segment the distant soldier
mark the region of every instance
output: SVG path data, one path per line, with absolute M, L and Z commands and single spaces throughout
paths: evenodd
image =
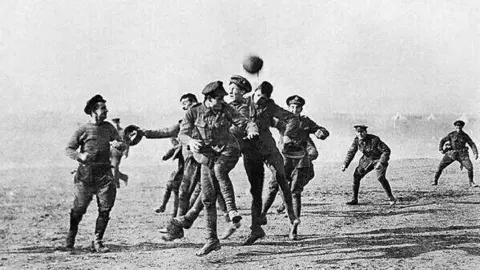
M 455 126 L 456 130 L 450 133 L 440 141 L 439 147 L 439 151 L 444 155 L 439 165 L 434 179 L 432 183 L 434 186 L 438 185 L 438 180 L 443 170 L 448 166 L 455 161 L 458 161 L 462 166 L 466 168 L 468 172 L 469 184 L 472 187 L 479 187 L 474 182 L 473 177 L 474 179 L 473 165 L 470 159 L 467 144 L 470 146 L 473 152 L 476 161 L 478 158 L 478 152 L 477 148 L 475 144 L 469 136 L 463 130 L 464 125 L 465 127 L 465 122 L 461 120 L 457 120 L 452 124 Z
M 240 154 L 240 148 L 238 142 L 229 130 L 230 126 L 234 125 L 247 130 L 247 137 L 252 138 L 259 135 L 257 126 L 224 102 L 223 98 L 227 94 L 220 80 L 207 85 L 202 92 L 205 96 L 204 103 L 189 110 L 182 121 L 179 135 L 179 139 L 193 151 L 194 157 L 201 165 L 201 194 L 206 213 L 205 217 L 207 233 L 207 242 L 195 255 L 204 256 L 214 250 L 220 249 L 220 243 L 217 234 L 217 222 L 216 205 L 217 195 L 220 190 L 229 211 L 232 214 L 232 222 L 240 222 L 241 217 L 237 212 L 233 187 L 228 174 L 234 167 L 238 161 Z
M 74 200 L 73 206 L 70 213 L 70 227 L 66 242 L 66 250 L 73 250 L 79 223 L 86 212 L 88 206 L 94 195 L 97 197 L 98 213 L 95 229 L 95 238 L 92 244 L 92 250 L 98 252 L 108 252 L 109 248 L 103 245 L 103 238 L 109 219 L 109 215 L 115 201 L 116 191 L 110 159 L 110 146 L 120 151 L 124 151 L 126 147 L 114 126 L 110 123 L 105 121 L 108 111 L 105 104 L 106 102 L 101 95 L 95 95 L 86 104 L 84 112 L 91 117 L 89 122 L 78 127 L 69 141 L 66 150 L 67 156 L 79 162 L 79 165 L 74 178 L 75 185 Z
M 392 193 L 389 183 L 385 176 L 391 151 L 389 147 L 377 136 L 367 133 L 367 126 L 361 125 L 355 125 L 354 127 L 356 130 L 357 134 L 350 148 L 347 153 L 344 163 L 341 169 L 345 171 L 353 159 L 357 151 L 363 152 L 363 156 L 360 159 L 359 164 L 355 170 L 353 177 L 353 195 L 352 200 L 346 203 L 348 205 L 358 205 L 358 195 L 360 186 L 360 182 L 363 177 L 374 169 L 377 175 L 377 179 L 381 184 L 388 196 L 390 201 L 390 205 L 396 205 L 396 200 Z
M 127 147 L 124 151 L 120 151 L 114 147 L 111 147 L 111 163 L 113 167 L 114 165 L 114 178 L 116 187 L 119 188 L 120 186 L 119 180 L 120 180 L 124 181 L 125 185 L 127 185 L 129 176 L 121 172 L 120 171 L 119 167 L 123 156 L 128 157 L 129 149 L 128 145 L 127 143 Z M 120 125 L 120 118 L 112 118 L 112 122 L 114 123 L 115 127 L 121 138 L 124 138 L 124 133 L 123 129 Z
M 301 195 L 304 188 L 313 177 L 313 173 L 309 169 L 313 166 L 312 159 L 319 155 L 313 152 L 308 146 L 310 138 L 310 134 L 314 134 L 319 139 L 324 140 L 329 136 L 329 132 L 324 127 L 320 126 L 308 117 L 304 115 L 300 115 L 305 104 L 305 100 L 297 94 L 286 99 L 289 111 L 300 118 L 300 123 L 295 136 L 291 138 L 293 142 L 289 144 L 285 144 L 280 136 L 279 143 L 283 153 L 286 177 L 290 185 L 293 199 L 293 208 L 298 219 L 301 213 Z M 276 179 L 272 178 L 269 187 L 269 192 L 262 211 L 262 216 L 265 220 L 269 209 L 274 201 L 279 188 Z M 282 136 L 285 131 L 285 123 L 279 120 L 276 126 Z M 297 235 L 296 229 L 293 233 L 295 239 Z M 295 149 L 295 153 L 289 151 Z M 307 153 L 310 149 L 310 155 Z

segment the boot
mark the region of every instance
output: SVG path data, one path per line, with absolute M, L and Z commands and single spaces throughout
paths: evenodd
M 235 223 L 233 223 L 228 226 L 226 230 L 225 230 L 220 238 L 220 239 L 224 240 L 229 238 L 241 225 L 241 223 L 239 222 Z
M 278 206 L 277 205 L 276 211 L 278 214 L 283 213 L 285 210 L 285 206 L 286 205 L 282 204 Z
M 165 241 L 174 241 L 172 240 L 183 238 L 184 236 L 183 228 L 177 223 L 176 223 L 173 218 L 168 225 L 167 228 L 168 233 L 167 234 L 162 236 L 161 238 Z
M 120 176 L 119 175 L 119 179 L 123 181 L 126 187 L 128 184 L 129 176 L 126 174 L 122 174 L 124 173 L 119 172 Z
M 212 240 L 209 239 L 200 250 L 196 252 L 196 256 L 200 256 L 199 257 L 208 255 L 211 251 L 217 251 L 221 249 L 220 241 L 218 239 Z
M 108 247 L 104 246 L 103 241 L 103 237 L 110 218 L 109 217 L 109 212 L 99 212 L 99 214 L 96 221 L 95 234 L 95 240 L 91 242 L 93 243 L 92 244 L 91 248 L 93 252 L 103 253 L 111 251 Z
M 290 240 L 297 240 L 297 232 L 298 226 L 300 223 L 300 219 L 297 218 L 293 223 L 290 228 L 289 237 Z
M 69 231 L 67 235 L 65 246 L 66 247 L 62 250 L 69 251 L 73 251 L 75 242 L 75 240 L 78 230 L 78 226 L 83 216 L 84 215 L 76 213 L 72 210 L 70 213 L 70 226 Z
M 352 200 L 346 203 L 348 205 L 358 205 L 358 197 L 360 185 L 360 181 L 355 181 L 355 179 L 352 188 L 353 191 Z
M 266 236 L 266 235 L 263 229 L 261 227 L 259 228 L 251 231 L 251 232 L 247 238 L 242 244 L 244 246 L 253 245 L 257 240 L 262 238 Z

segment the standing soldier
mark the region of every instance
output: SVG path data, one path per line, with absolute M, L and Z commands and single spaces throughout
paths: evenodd
M 353 159 L 357 151 L 363 152 L 363 156 L 360 159 L 359 164 L 355 170 L 353 177 L 353 195 L 352 200 L 346 203 L 348 205 L 358 205 L 358 195 L 360 186 L 360 182 L 363 177 L 371 171 L 375 169 L 377 175 L 377 179 L 381 184 L 388 196 L 390 201 L 390 205 L 396 205 L 396 200 L 392 193 L 389 183 L 385 176 L 391 151 L 389 147 L 375 135 L 367 133 L 367 126 L 361 125 L 355 125 L 354 127 L 356 130 L 357 134 L 350 148 L 347 153 L 344 163 L 341 169 L 345 171 Z
M 240 154 L 240 147 L 234 136 L 230 133 L 229 129 L 232 124 L 246 130 L 250 139 L 258 135 L 257 126 L 241 115 L 223 101 L 226 92 L 221 81 L 216 81 L 207 85 L 202 92 L 205 96 L 204 103 L 189 110 L 182 121 L 180 130 L 179 139 L 193 151 L 195 159 L 201 164 L 201 196 L 206 212 L 207 242 L 195 255 L 204 256 L 214 250 L 220 249 L 220 243 L 217 234 L 217 225 L 216 202 L 218 189 L 222 193 L 229 211 L 236 212 L 235 197 L 231 181 L 228 175 L 238 161 Z M 235 213 L 232 217 L 232 222 L 239 222 L 242 217 Z
M 310 139 L 310 134 L 314 134 L 319 139 L 324 140 L 329 136 L 329 132 L 325 128 L 318 125 L 308 117 L 304 115 L 300 115 L 305 104 L 305 100 L 297 94 L 286 99 L 286 101 L 289 111 L 299 117 L 300 121 L 296 136 L 292 138 L 294 143 L 293 146 L 285 145 L 281 139 L 279 143 L 284 157 L 286 177 L 290 184 L 293 200 L 293 207 L 296 215 L 299 219 L 301 212 L 301 194 L 304 188 L 313 177 L 310 167 L 313 165 L 310 158 L 315 158 L 319 154 L 312 149 L 309 149 L 308 142 Z M 262 211 L 262 217 L 265 221 L 267 213 L 274 201 L 279 188 L 276 180 L 273 177 L 269 187 L 269 192 Z M 279 130 L 282 136 L 285 130 L 285 122 L 278 121 L 276 126 Z M 294 150 L 300 155 L 296 156 L 288 151 Z M 293 233 L 294 240 L 297 236 L 296 229 Z M 310 155 L 307 151 L 310 150 Z
M 111 163 L 114 168 L 114 178 L 115 184 L 117 188 L 120 188 L 120 185 L 119 180 L 125 181 L 124 182 L 126 186 L 128 183 L 128 175 L 124 174 L 125 173 L 120 172 L 119 167 L 123 156 L 128 157 L 129 149 L 128 145 L 127 143 L 127 147 L 124 151 L 120 151 L 113 147 L 111 147 Z M 114 123 L 115 127 L 121 138 L 122 138 L 126 141 L 124 137 L 124 131 L 122 127 L 120 125 L 120 118 L 112 118 L 112 122 Z
M 273 87 L 269 82 L 263 81 L 257 88 L 253 96 L 247 101 L 249 112 L 249 118 L 256 123 L 259 129 L 259 140 L 248 140 L 244 141 L 243 153 L 244 157 L 244 164 L 251 187 L 250 191 L 252 196 L 251 214 L 252 218 L 251 232 L 242 245 L 252 245 L 259 239 L 264 237 L 265 233 L 261 226 L 265 224 L 262 218 L 262 195 L 264 179 L 264 163 L 270 169 L 282 191 L 284 202 L 287 207 L 287 211 L 291 224 L 289 238 L 293 240 L 295 238 L 294 233 L 300 223 L 294 212 L 292 202 L 292 195 L 288 184 L 286 178 L 283 158 L 278 149 L 271 133 L 270 128 L 275 118 L 286 123 L 285 132 L 283 138 L 284 143 L 288 144 L 294 136 L 299 124 L 299 120 L 295 115 L 279 106 L 270 98 L 273 91 Z
M 455 126 L 456 130 L 450 133 L 440 141 L 439 150 L 444 156 L 441 161 L 439 165 L 434 179 L 432 183 L 434 186 L 438 185 L 438 180 L 443 170 L 449 165 L 455 161 L 457 161 L 468 170 L 469 185 L 472 187 L 479 187 L 473 182 L 474 174 L 473 169 L 473 165 L 470 159 L 467 144 L 470 146 L 473 152 L 476 161 L 478 158 L 478 152 L 477 148 L 475 144 L 469 136 L 463 130 L 464 125 L 465 127 L 465 122 L 461 120 L 457 120 L 452 124 Z
M 101 95 L 95 95 L 86 104 L 84 112 L 91 117 L 89 122 L 79 127 L 70 139 L 66 148 L 66 155 L 79 163 L 74 179 L 75 184 L 74 201 L 70 214 L 70 227 L 66 242 L 66 249 L 73 250 L 79 223 L 86 212 L 88 206 L 95 194 L 99 210 L 95 228 L 95 239 L 92 243 L 92 250 L 98 252 L 108 252 L 109 250 L 103 243 L 103 238 L 109 219 L 109 215 L 115 201 L 116 191 L 110 159 L 110 148 L 111 146 L 120 151 L 124 151 L 126 147 L 114 126 L 111 123 L 104 121 L 107 117 L 107 111 L 106 102 Z

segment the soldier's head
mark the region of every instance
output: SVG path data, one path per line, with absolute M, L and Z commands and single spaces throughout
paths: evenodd
M 183 95 L 182 95 L 180 99 L 180 103 L 182 107 L 183 110 L 187 110 L 191 108 L 194 105 L 198 103 L 197 97 L 193 94 L 192 93 L 188 93 Z
M 87 101 L 84 111 L 86 114 L 91 116 L 95 122 L 103 122 L 107 117 L 108 110 L 106 106 L 106 100 L 100 95 L 98 94 L 93 97 Z
M 273 91 L 273 85 L 266 81 L 264 81 L 257 87 L 253 96 L 253 101 L 256 103 L 263 99 L 267 99 L 270 98 Z
M 356 135 L 358 139 L 362 139 L 366 138 L 367 134 L 367 129 L 368 127 L 364 125 L 355 125 L 354 127 L 356 131 Z
M 303 111 L 303 107 L 305 104 L 305 100 L 301 97 L 297 95 L 294 95 L 287 98 L 286 102 L 289 111 L 298 116 Z
M 464 126 L 465 126 L 465 122 L 461 120 L 456 120 L 453 124 L 455 127 L 456 131 L 460 132 L 462 131 Z
M 239 75 L 232 75 L 229 82 L 229 86 L 228 90 L 229 96 L 232 100 L 233 101 L 240 101 L 246 93 L 247 93 L 251 92 L 252 88 L 252 87 L 248 80 L 243 77 Z
M 223 107 L 224 103 L 224 97 L 228 94 L 225 90 L 221 81 L 215 81 L 216 82 L 214 82 L 207 84 L 202 92 L 205 96 L 204 101 L 205 106 L 211 108 L 215 110 L 219 110 Z

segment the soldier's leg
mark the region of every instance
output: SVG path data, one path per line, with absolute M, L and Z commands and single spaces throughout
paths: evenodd
M 301 195 L 308 181 L 307 176 L 308 178 L 308 172 L 309 168 L 307 167 L 303 167 L 301 168 L 295 168 L 292 173 L 292 181 L 291 186 L 295 215 L 299 218 L 301 214 Z
M 179 226 L 185 229 L 189 229 L 193 224 L 195 220 L 196 220 L 203 209 L 204 207 L 201 196 L 198 196 L 196 200 L 190 208 L 185 215 L 174 218 L 174 223 Z
M 469 181 L 469 185 L 473 187 L 477 187 L 477 186 L 474 181 L 474 176 L 473 165 L 469 157 L 468 153 L 464 154 L 462 153 L 459 157 L 460 161 L 459 159 L 460 162 L 467 170 Z
M 207 235 L 206 242 L 204 246 L 195 254 L 198 256 L 202 256 L 206 255 L 212 251 L 220 249 L 220 243 L 217 234 L 217 212 L 216 208 L 217 192 L 214 182 L 214 173 L 213 169 L 206 165 L 201 164 L 201 169 L 202 201 L 204 205 L 206 211 L 205 216 L 205 220 Z
M 277 178 L 276 173 L 272 174 L 271 181 L 270 179 L 267 197 L 263 207 L 262 214 L 262 223 L 264 226 L 267 222 L 266 216 L 271 206 L 273 205 L 274 201 L 279 189 L 279 187 L 278 183 L 276 179 Z M 289 184 L 291 183 L 291 175 L 294 168 L 290 159 L 284 159 L 284 164 L 286 177 Z M 282 204 L 277 210 L 277 212 L 282 213 L 285 209 L 285 205 L 282 199 Z
M 69 231 L 67 235 L 66 242 L 66 249 L 73 249 L 75 243 L 75 239 L 78 231 L 78 227 L 81 220 L 83 216 L 86 212 L 89 205 L 93 197 L 93 191 L 91 187 L 83 182 L 76 182 L 74 192 L 74 199 L 73 206 L 70 212 L 70 222 Z
M 261 227 L 262 196 L 263 185 L 264 177 L 263 157 L 258 153 L 254 151 L 249 151 L 244 153 L 244 165 L 250 185 L 250 192 L 252 196 L 251 213 L 252 220 L 251 227 L 251 232 L 247 238 L 242 245 L 251 245 L 257 240 L 265 236 L 265 233 Z
M 293 208 L 292 197 L 290 186 L 286 180 L 285 169 L 283 159 L 279 151 L 276 151 L 269 155 L 265 161 L 267 167 L 271 170 L 272 174 L 276 176 L 276 179 L 282 192 L 283 198 L 284 203 L 287 209 L 287 213 L 290 220 L 291 225 L 289 235 L 290 240 L 296 240 L 296 232 L 297 228 L 300 223 L 300 219 L 296 216 Z
M 387 195 L 389 198 L 391 206 L 392 205 L 396 203 L 396 200 L 392 193 L 392 191 L 389 183 L 387 179 L 386 178 L 386 172 L 388 165 L 383 165 L 379 168 L 375 168 L 377 179 L 381 184 Z
M 443 170 L 448 166 L 455 161 L 455 160 L 451 158 L 448 154 L 445 154 L 439 164 L 437 170 L 435 174 L 434 179 L 432 182 L 432 185 L 438 185 L 438 181 L 441 175 Z
M 110 250 L 103 243 L 103 237 L 109 221 L 110 219 L 109 214 L 114 205 L 117 191 L 113 182 L 113 177 L 107 174 L 101 179 L 105 179 L 100 182 L 96 195 L 98 208 L 99 213 L 96 221 L 95 232 L 95 239 L 92 243 L 92 250 L 102 253 Z
M 346 203 L 349 205 L 357 205 L 358 203 L 358 199 L 360 184 L 361 179 L 370 171 L 373 169 L 373 166 L 369 166 L 369 168 L 363 168 L 361 165 L 357 166 L 354 172 L 353 178 L 352 195 L 352 200 Z
M 197 184 L 190 198 L 189 205 L 190 209 L 191 208 L 200 196 L 201 190 L 201 185 L 199 184 Z
M 177 178 L 178 173 L 177 171 L 173 171 L 170 175 L 170 177 L 166 185 L 165 191 L 163 195 L 162 203 L 159 207 L 159 208 L 155 210 L 155 212 L 160 213 L 161 213 L 165 211 L 172 192 L 174 188 L 174 183 L 176 176 Z M 184 178 L 183 177 L 183 173 L 181 176 L 180 174 L 180 179 Z
M 241 216 L 238 214 L 235 199 L 235 195 L 233 185 L 229 176 L 230 171 L 234 168 L 237 163 L 239 159 L 239 156 L 225 156 L 221 155 L 215 163 L 213 168 L 214 176 L 214 180 L 217 180 L 220 192 L 220 195 L 224 200 L 227 213 L 229 214 L 230 220 L 235 223 L 239 222 L 241 220 Z
M 188 157 L 185 161 L 184 171 L 182 180 L 180 185 L 179 192 L 179 204 L 177 216 L 182 216 L 188 211 L 192 185 L 192 182 L 194 182 L 198 179 L 200 170 L 200 164 L 195 161 L 193 157 Z

